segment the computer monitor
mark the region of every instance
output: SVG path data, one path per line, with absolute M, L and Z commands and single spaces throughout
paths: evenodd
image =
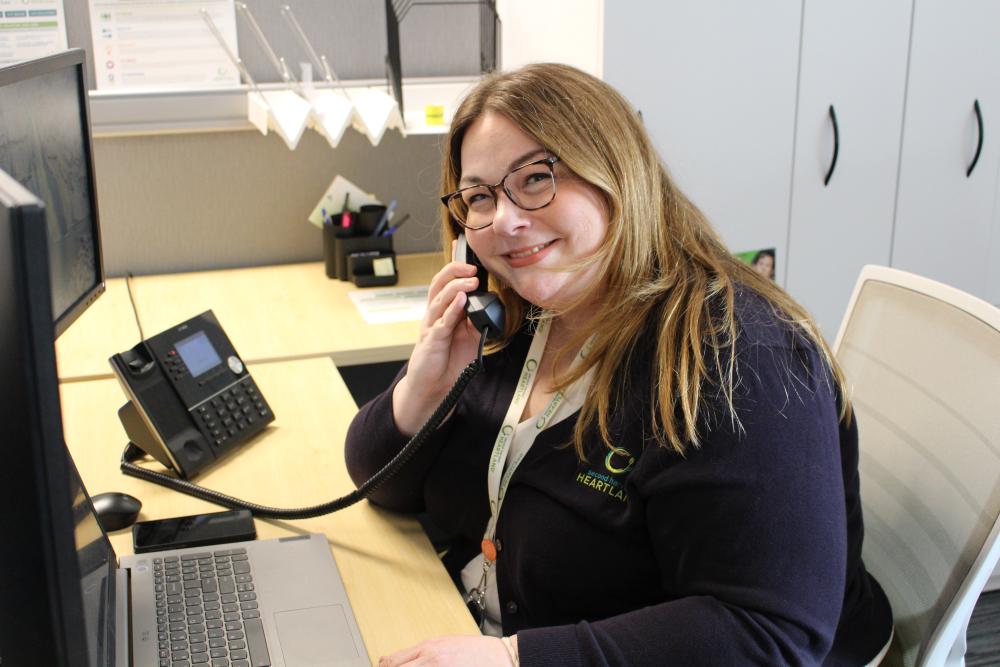
M 104 269 L 101 249 L 85 71 L 85 56 L 83 50 L 73 50 L 0 69 L 0 167 L 43 201 L 47 210 L 52 297 L 56 336 L 60 335 L 104 289 Z
M 48 251 L 43 204 L 7 175 L 0 172 L 0 322 L 0 374 L 4 379 L 0 404 L 0 418 L 8 445 L 0 470 L 0 494 L 4 516 L 4 534 L 0 541 L 3 562 L 0 574 L 0 656 L 5 664 L 65 664 L 73 654 L 86 655 L 84 635 L 73 628 L 82 614 L 77 563 L 61 556 L 75 553 L 66 536 L 72 536 L 70 487 L 58 479 L 66 479 L 66 457 L 59 452 L 63 446 L 53 343 L 53 319 L 49 298 Z M 53 528 L 58 522 L 66 523 L 60 531 Z M 67 511 L 51 511 L 57 505 Z

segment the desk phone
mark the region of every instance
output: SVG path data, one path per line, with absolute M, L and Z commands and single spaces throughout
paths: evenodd
M 181 478 L 188 478 L 263 430 L 275 418 L 271 410 L 212 311 L 207 311 L 139 343 L 129 350 L 113 355 L 109 361 L 129 401 L 119 411 L 119 417 L 132 443 L 177 473 Z

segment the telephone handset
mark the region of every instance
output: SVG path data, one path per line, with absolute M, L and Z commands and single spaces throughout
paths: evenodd
M 505 328 L 505 311 L 498 295 L 488 291 L 488 271 L 470 247 L 464 234 L 459 234 L 456 240 L 454 260 L 473 265 L 477 268 L 478 285 L 476 290 L 467 294 L 466 312 L 469 319 L 478 331 L 481 331 L 488 326 L 487 339 L 491 340 L 499 338 Z
M 264 429 L 275 417 L 213 313 L 208 311 L 139 343 L 131 349 L 112 356 L 109 361 L 129 400 L 119 411 L 119 417 L 132 443 L 176 472 L 182 478 L 188 478 Z

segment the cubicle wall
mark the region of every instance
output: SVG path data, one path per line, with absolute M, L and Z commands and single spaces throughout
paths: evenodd
M 335 151 L 316 132 L 307 132 L 294 153 L 275 135 L 263 136 L 254 130 L 106 138 L 96 138 L 94 148 L 106 271 L 110 276 L 159 273 L 318 260 L 323 256 L 321 232 L 305 220 L 335 175 L 339 173 L 386 201 L 398 199 L 398 214 L 411 213 L 411 219 L 394 235 L 396 252 L 424 252 L 438 249 L 439 203 L 437 199 L 443 135 L 422 135 L 403 138 L 395 131 L 388 132 L 378 147 L 372 147 L 363 135 L 349 130 Z

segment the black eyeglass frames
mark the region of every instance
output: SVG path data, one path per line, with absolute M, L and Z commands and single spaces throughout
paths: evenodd
M 441 201 L 448 209 L 454 219 L 462 226 L 470 230 L 479 230 L 491 225 L 495 216 L 498 192 L 501 188 L 513 204 L 524 210 L 537 210 L 549 205 L 555 196 L 556 184 L 554 165 L 560 160 L 555 155 L 521 165 L 512 170 L 499 182 L 493 185 L 479 184 L 466 187 L 441 197 Z

